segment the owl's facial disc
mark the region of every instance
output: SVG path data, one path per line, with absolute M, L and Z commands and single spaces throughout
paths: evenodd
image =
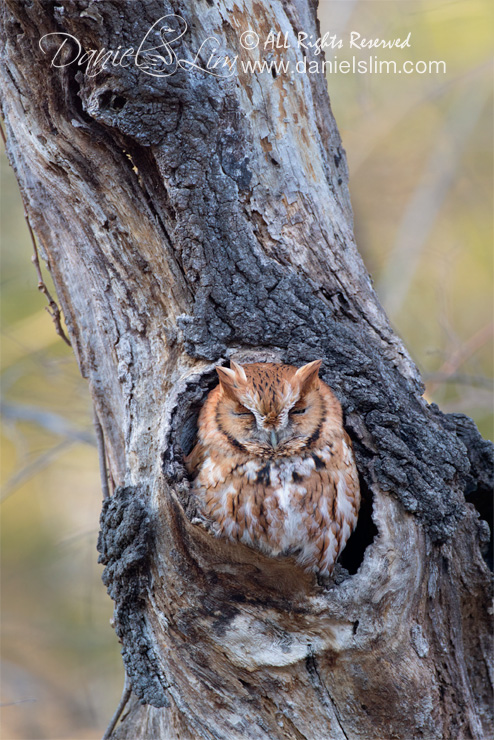
M 288 449 L 294 445 L 298 446 L 312 434 L 314 423 L 318 423 L 320 418 L 317 399 L 311 398 L 311 394 L 307 394 L 290 406 L 281 404 L 276 412 L 265 415 L 259 414 L 254 411 L 257 424 L 259 441 L 267 444 L 271 448 L 277 450 Z
M 263 375 L 253 378 L 239 366 L 232 362 L 232 369 L 217 367 L 222 393 L 222 407 L 224 414 L 224 427 L 228 433 L 252 453 L 264 456 L 279 455 L 285 456 L 298 453 L 313 434 L 320 424 L 325 410 L 319 390 L 318 373 L 320 362 L 316 361 L 304 366 L 288 377 L 282 375 L 269 378 Z
M 266 406 L 266 399 L 253 396 L 249 394 L 238 394 L 235 401 L 230 398 L 224 400 L 229 409 L 230 417 L 235 429 L 236 438 L 251 451 L 266 454 L 295 454 L 306 442 L 320 422 L 324 411 L 319 392 L 315 389 L 311 389 L 300 397 L 296 392 L 288 401 L 280 395 Z

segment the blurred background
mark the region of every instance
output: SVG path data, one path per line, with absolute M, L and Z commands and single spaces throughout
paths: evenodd
M 446 74 L 328 74 L 331 103 L 348 157 L 357 242 L 388 315 L 423 374 L 427 387 L 426 397 L 446 410 L 472 415 L 485 437 L 492 436 L 492 176 L 492 35 L 494 7 L 490 0 L 322 0 L 320 7 L 321 31 L 347 38 L 352 30 L 367 38 L 406 38 L 411 31 L 411 49 L 355 51 L 359 58 L 446 62 Z M 99 739 L 119 699 L 123 681 L 119 647 L 109 623 L 113 608 L 101 582 L 96 550 L 101 494 L 89 396 L 70 350 L 57 336 L 45 308 L 45 299 L 37 290 L 37 276 L 31 262 L 32 248 L 14 175 L 2 153 L 1 164 L 1 295 L 2 509 L 2 740 Z M 327 52 L 327 58 L 350 59 L 355 50 L 344 49 Z

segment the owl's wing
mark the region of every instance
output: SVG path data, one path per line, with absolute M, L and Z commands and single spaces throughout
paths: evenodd
M 198 472 L 204 460 L 205 456 L 205 448 L 203 444 L 199 440 L 190 453 L 184 459 L 185 464 L 188 474 L 194 475 Z

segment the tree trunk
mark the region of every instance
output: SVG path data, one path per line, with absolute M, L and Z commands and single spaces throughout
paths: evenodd
M 115 625 L 133 695 L 115 738 L 216 739 L 485 738 L 493 736 L 489 666 L 489 571 L 481 555 L 489 530 L 471 501 L 482 514 L 492 485 L 491 449 L 467 417 L 444 414 L 424 401 L 419 374 L 382 311 L 354 243 L 345 156 L 331 111 L 323 73 L 248 72 L 241 64 L 256 58 L 302 64 L 323 60 L 295 43 L 298 31 L 319 36 L 313 0 L 122 3 L 113 0 L 7 0 L 2 11 L 6 44 L 2 56 L 3 112 L 8 134 L 8 152 L 55 285 L 81 372 L 86 377 L 103 432 L 113 496 L 104 502 L 99 546 L 106 584 L 115 604 Z M 214 365 L 232 357 L 240 362 L 266 360 L 300 364 L 323 357 L 322 376 L 343 403 L 346 427 L 353 440 L 364 498 L 359 523 L 330 585 L 320 585 L 288 559 L 272 560 L 246 547 L 216 540 L 198 522 L 182 459 L 192 446 L 198 409 L 215 380 Z M 150 33 L 138 53 L 100 69 L 91 55 L 75 60 L 79 51 L 137 49 L 155 22 L 171 44 L 171 59 L 157 36 Z M 262 48 L 270 32 L 285 34 L 290 48 Z M 256 28 L 262 44 L 248 51 L 249 31 Z M 231 66 L 212 63 L 227 57 Z

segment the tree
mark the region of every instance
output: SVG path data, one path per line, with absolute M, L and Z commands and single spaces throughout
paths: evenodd
M 56 288 L 81 373 L 87 378 L 104 444 L 102 462 L 111 495 L 104 500 L 99 547 L 106 585 L 115 603 L 115 625 L 133 695 L 115 738 L 483 738 L 492 734 L 488 604 L 490 577 L 483 555 L 489 535 L 485 512 L 492 483 L 491 449 L 466 416 L 445 414 L 424 401 L 419 373 L 383 313 L 354 243 L 345 156 L 331 110 L 318 54 L 296 43 L 298 31 L 318 36 L 315 5 L 307 0 L 234 6 L 223 3 L 124 4 L 109 0 L 62 0 L 58 3 L 7 0 L 2 12 L 5 40 L 1 69 L 9 155 Z M 214 366 L 231 357 L 242 362 L 264 359 L 299 364 L 323 357 L 323 377 L 339 396 L 355 449 L 365 501 L 357 530 L 347 547 L 334 583 L 318 584 L 288 560 L 271 560 L 249 549 L 215 540 L 199 524 L 182 460 L 193 442 L 198 409 L 215 380 Z M 242 63 L 258 59 L 290 62 L 293 75 L 274 66 L 252 73 Z M 258 47 L 250 29 L 257 28 L 262 42 Z

